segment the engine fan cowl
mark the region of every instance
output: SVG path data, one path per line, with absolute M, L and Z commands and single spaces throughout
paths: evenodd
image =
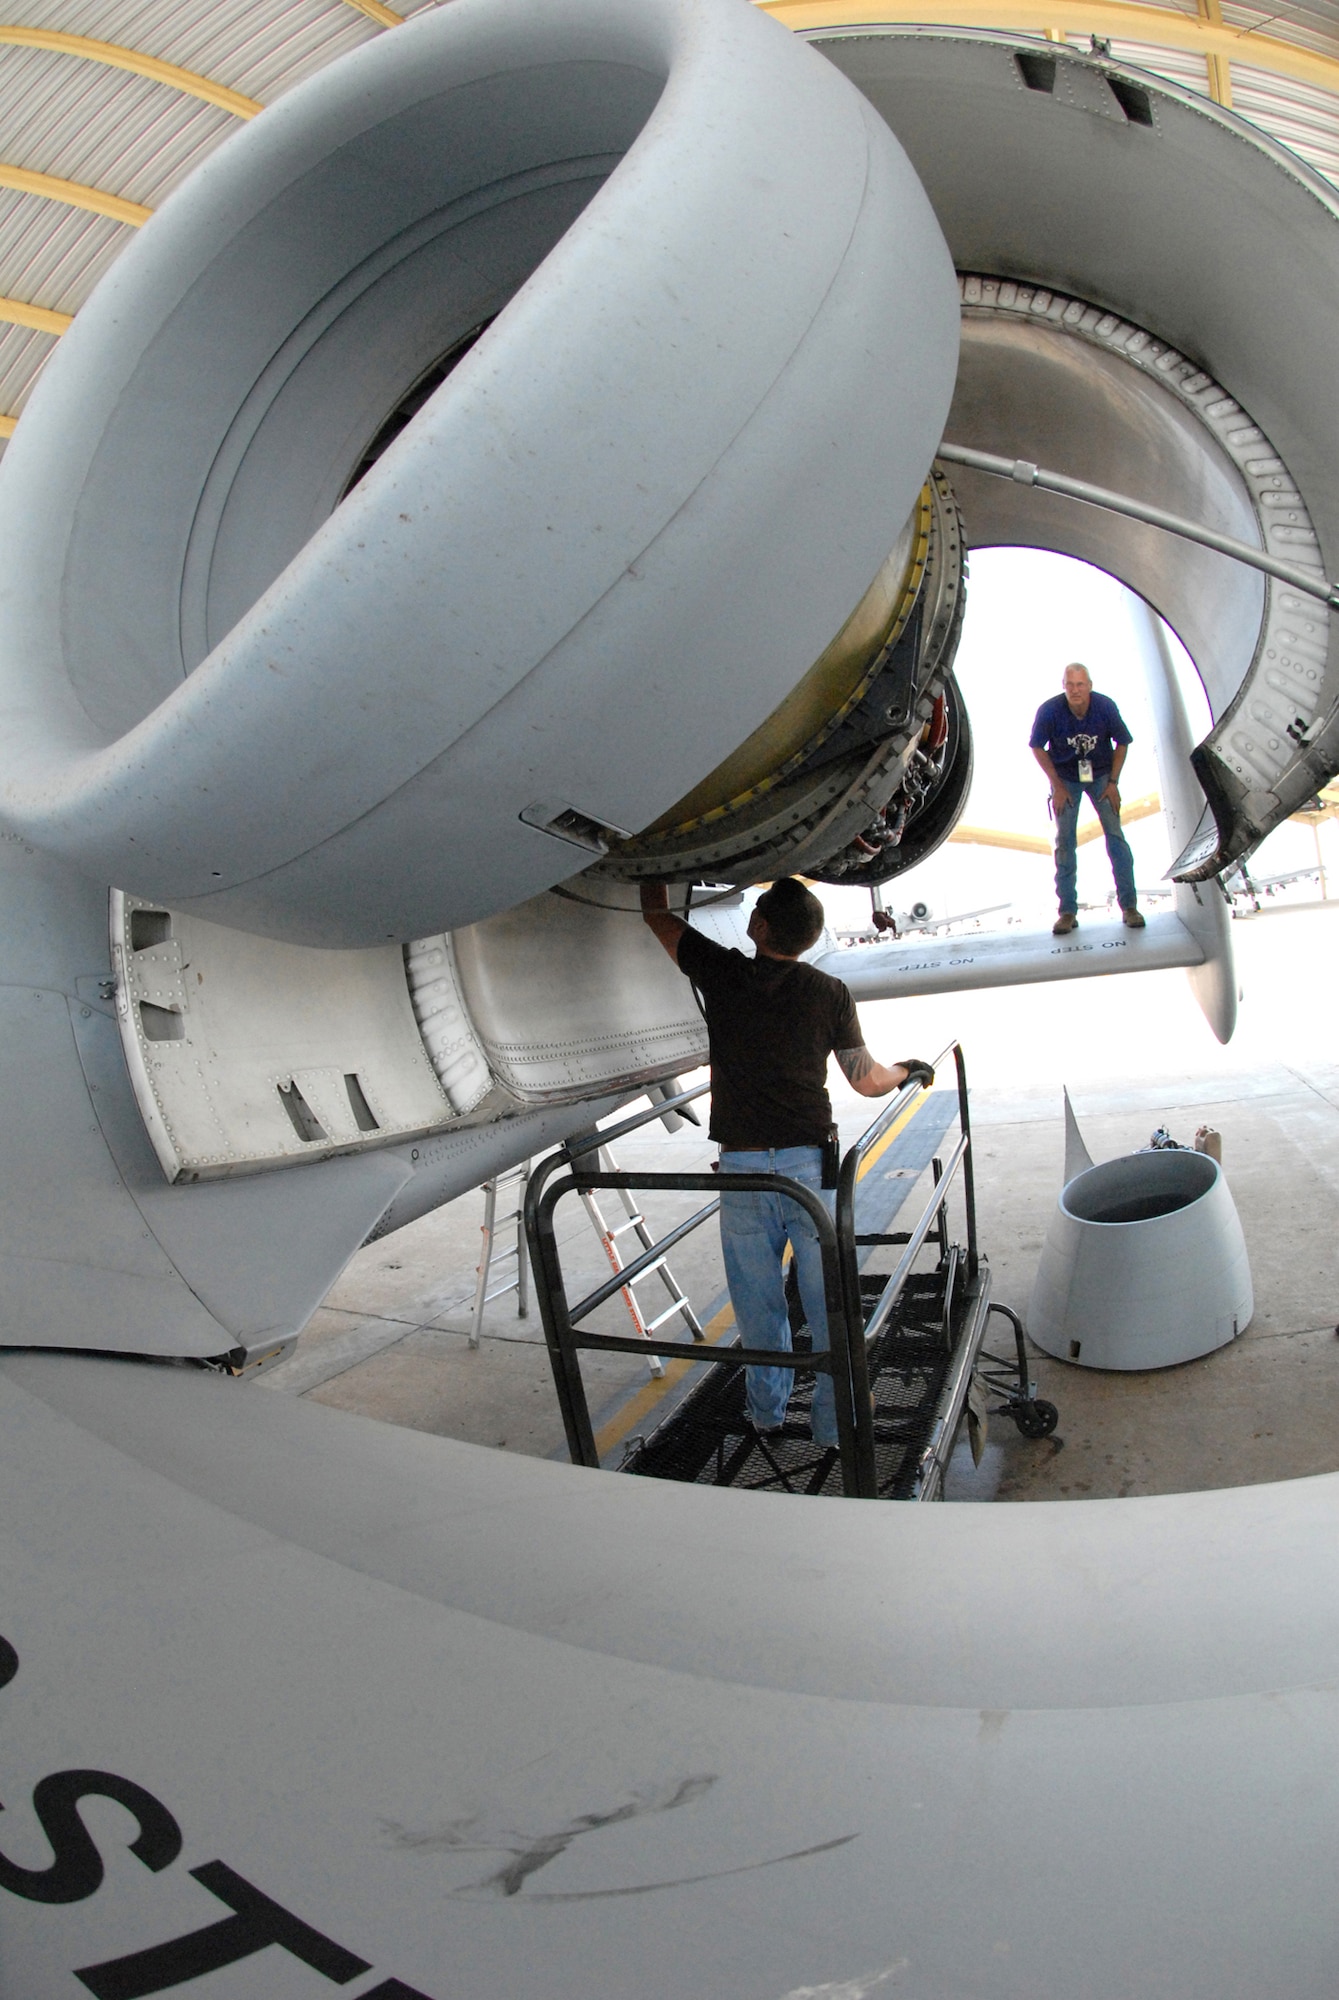
M 0 803 L 10 826 L 95 879 L 244 929 L 327 946 L 426 935 L 510 907 L 568 874 L 589 830 L 643 828 L 761 723 L 819 653 L 894 542 L 925 476 L 953 390 L 959 322 L 952 265 L 929 203 L 890 131 L 842 76 L 765 16 L 723 0 L 520 0 L 504 9 L 458 0 L 332 64 L 235 135 L 153 217 L 85 306 L 42 378 L 6 457 L 0 503 Z M 356 484 L 388 421 L 435 363 L 492 323 Z

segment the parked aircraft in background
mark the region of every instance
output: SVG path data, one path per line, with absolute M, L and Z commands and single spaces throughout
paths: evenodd
M 871 924 L 860 929 L 837 928 L 835 934 L 840 941 L 846 944 L 876 942 L 883 934 L 893 938 L 933 934 L 937 931 L 1000 913 L 1012 907 L 1008 902 L 934 916 L 927 902 L 917 900 L 909 909 L 893 911 L 876 902 L 872 911 Z

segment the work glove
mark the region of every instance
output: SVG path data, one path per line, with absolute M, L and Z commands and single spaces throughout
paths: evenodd
M 907 1074 L 907 1081 L 916 1083 L 927 1090 L 934 1084 L 935 1072 L 931 1065 L 923 1060 L 915 1058 L 899 1059 L 898 1066 L 903 1067 Z

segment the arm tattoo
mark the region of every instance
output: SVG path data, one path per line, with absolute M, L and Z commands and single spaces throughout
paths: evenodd
M 866 1046 L 835 1050 L 837 1062 L 848 1080 L 853 1086 L 871 1073 L 877 1066 Z

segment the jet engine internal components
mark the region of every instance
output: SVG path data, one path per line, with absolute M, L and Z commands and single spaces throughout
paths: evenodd
M 643 834 L 613 842 L 598 872 L 633 878 L 754 882 L 797 871 L 825 881 L 878 884 L 923 858 L 947 836 L 965 804 L 972 769 L 970 727 L 951 672 L 965 605 L 965 543 L 957 505 L 945 474 L 935 467 L 896 546 L 856 609 L 795 690 L 733 755 Z

